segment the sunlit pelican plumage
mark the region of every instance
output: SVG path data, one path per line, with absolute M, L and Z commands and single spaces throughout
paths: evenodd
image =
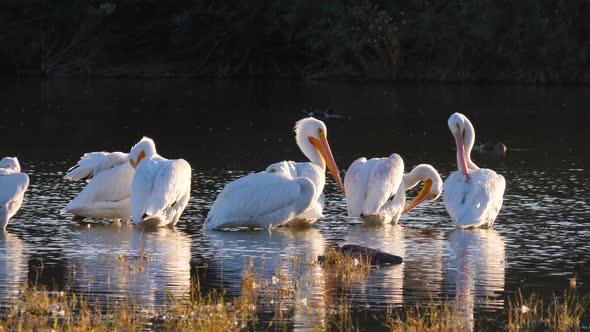
M 416 166 L 410 173 L 404 175 L 404 164 L 402 158 L 397 154 L 393 154 L 387 158 L 373 158 L 369 160 L 363 157 L 356 160 L 352 163 L 345 175 L 344 186 L 347 194 L 346 198 L 348 215 L 352 217 L 360 217 L 364 222 L 380 224 L 387 223 L 396 224 L 402 214 L 407 212 L 424 202 L 438 198 L 442 190 L 442 181 L 438 173 L 432 166 L 424 164 Z M 406 198 L 405 191 L 417 185 L 420 181 L 424 181 L 424 186 L 414 200 L 404 208 Z
M 61 211 L 76 215 L 73 219 L 94 218 L 104 218 L 116 221 L 128 221 L 130 217 L 130 189 L 134 171 L 129 162 L 128 154 L 120 152 L 91 152 L 83 155 L 76 165 L 71 168 L 64 178 L 72 181 L 87 180 L 89 184 Z
M 501 208 L 506 184 L 504 177 L 489 169 L 481 169 L 472 162 L 470 156 L 475 140 L 475 132 L 472 124 L 465 116 L 459 113 L 455 113 L 448 119 L 448 125 L 455 139 L 457 147 L 457 157 L 458 171 L 452 172 L 443 185 L 444 193 L 443 197 L 445 208 L 457 226 L 461 228 L 484 227 L 491 227 Z
M 297 146 L 311 162 L 302 163 L 286 162 L 272 172 L 273 165 L 269 166 L 268 171 L 248 175 L 228 183 L 217 197 L 204 223 L 206 229 L 242 227 L 269 229 L 273 226 L 278 226 L 286 224 L 312 223 L 321 216 L 322 208 L 318 202 L 323 201 L 322 194 L 325 182 L 325 171 L 327 167 L 342 191 L 344 191 L 337 166 L 335 162 L 327 140 L 327 128 L 323 122 L 313 118 L 306 118 L 297 122 L 295 128 Z
M 274 173 L 282 175 L 292 180 L 300 177 L 304 177 L 310 180 L 316 186 L 315 195 L 315 199 L 305 211 L 283 224 L 283 226 L 291 226 L 298 227 L 312 225 L 317 219 L 323 217 L 323 210 L 325 199 L 323 192 L 323 187 L 325 183 L 325 171 L 318 170 L 316 165 L 308 162 L 304 162 L 282 161 L 268 166 L 265 172 L 270 173 Z
M 29 176 L 25 173 L 21 173 L 21 168 L 17 158 L 9 157 L 5 157 L 0 162 L 0 230 L 4 230 L 6 227 L 10 218 L 18 211 L 21 206 L 24 196 L 29 184 Z
M 153 226 L 174 226 L 177 222 L 188 203 L 190 197 L 191 183 L 191 167 L 184 159 L 168 160 L 157 154 L 154 141 L 146 136 L 130 150 L 129 161 L 135 170 L 131 186 L 131 220 L 136 224 L 142 222 L 146 225 Z
M 420 164 L 412 169 L 411 173 L 404 174 L 403 181 L 404 187 L 406 191 L 415 187 L 418 183 L 423 182 L 424 184 L 420 191 L 412 201 L 404 207 L 402 214 L 404 214 L 415 208 L 419 205 L 426 202 L 436 200 L 441 195 L 443 182 L 439 174 L 434 167 L 428 164 Z

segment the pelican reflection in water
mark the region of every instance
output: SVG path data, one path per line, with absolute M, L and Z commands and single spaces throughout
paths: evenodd
M 291 229 L 280 228 L 270 232 L 234 232 L 206 231 L 205 235 L 209 246 L 213 249 L 208 264 L 208 270 L 212 272 L 206 276 L 207 280 L 203 284 L 217 286 L 221 280 L 221 286 L 232 295 L 239 295 L 240 285 L 244 271 L 252 258 L 254 272 L 257 277 L 263 279 L 256 282 L 269 282 L 267 286 L 258 288 L 258 298 L 262 297 L 261 307 L 270 306 L 278 306 L 282 309 L 293 307 L 292 321 L 294 330 L 324 328 L 326 310 L 325 299 L 326 289 L 324 271 L 320 264 L 315 264 L 318 256 L 324 254 L 325 244 L 325 239 L 317 228 Z M 288 292 L 288 295 L 283 294 L 280 300 L 274 299 L 275 304 L 270 304 L 264 293 L 265 288 L 291 290 L 296 283 L 300 287 L 294 292 Z
M 457 229 L 449 233 L 444 260 L 444 284 L 449 288 L 446 293 L 455 294 L 453 302 L 454 308 L 459 313 L 463 329 L 473 331 L 475 327 L 474 320 L 474 309 L 476 304 L 494 308 L 503 308 L 504 302 L 501 294 L 504 290 L 506 257 L 505 250 L 505 242 L 503 236 L 494 229 L 483 229 L 465 230 Z
M 386 302 L 387 304 L 400 305 L 403 303 L 404 297 L 403 291 L 404 287 L 404 276 L 405 262 L 399 265 L 384 266 L 378 271 L 373 272 L 367 279 L 361 279 L 354 287 L 357 294 L 353 294 L 362 298 L 363 303 L 374 302 Z M 399 225 L 385 224 L 379 227 L 373 227 L 365 225 L 357 225 L 349 227 L 344 243 L 356 244 L 376 249 L 405 258 L 406 257 L 405 228 Z
M 0 307 L 8 306 L 16 300 L 23 286 L 28 281 L 27 272 L 28 272 L 27 259 L 25 255 L 25 243 L 17 235 L 9 233 L 0 229 Z
M 434 299 L 440 296 L 443 274 L 444 232 L 439 230 L 404 227 L 406 249 L 404 259 L 405 264 L 404 273 L 404 280 L 405 296 L 404 300 L 406 305 L 427 300 Z
M 73 232 L 69 240 L 77 247 L 75 257 L 70 260 L 68 269 L 77 288 L 81 291 L 88 291 L 95 294 L 111 294 L 116 297 L 123 298 L 133 297 L 129 301 L 138 303 L 146 307 L 163 304 L 169 297 L 168 291 L 178 299 L 190 292 L 190 277 L 191 241 L 188 235 L 181 231 L 167 228 L 159 228 L 149 232 L 145 232 L 140 229 L 127 224 L 116 227 L 109 225 L 96 225 L 89 228 L 80 227 Z

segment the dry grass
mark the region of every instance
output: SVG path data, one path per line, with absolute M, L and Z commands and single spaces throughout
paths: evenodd
M 589 298 L 566 292 L 560 297 L 553 295 L 549 304 L 545 306 L 539 294 L 531 294 L 525 297 L 519 289 L 514 299 L 508 297 L 506 311 L 507 321 L 504 328 L 509 331 L 531 331 L 536 330 L 563 331 L 580 331 L 580 320 L 585 311 L 585 307 L 590 303 Z M 430 303 L 415 306 L 396 311 L 393 307 L 389 307 L 385 319 L 385 325 L 392 331 L 459 331 L 472 330 L 474 322 L 466 318 L 465 313 L 460 306 L 441 301 L 431 301 Z
M 543 320 L 543 302 L 538 294 L 532 294 L 525 298 L 519 289 L 515 299 L 508 298 L 507 317 L 507 330 L 511 331 L 530 330 L 542 324 Z
M 580 320 L 585 311 L 586 306 L 590 303 L 588 297 L 581 297 L 574 293 L 569 293 L 565 291 L 563 296 L 560 300 L 554 293 L 553 296 L 552 301 L 548 307 L 547 312 L 547 317 L 544 324 L 552 329 L 564 331 L 565 330 L 580 330 Z
M 331 275 L 336 277 L 344 282 L 349 282 L 358 280 L 362 280 L 368 277 L 371 273 L 372 266 L 370 257 L 366 255 L 356 255 L 348 252 L 344 252 L 333 247 L 327 247 L 324 254 L 322 263 L 326 272 Z
M 144 321 L 145 316 L 136 312 L 137 307 L 129 303 L 122 303 L 113 309 L 103 309 L 98 302 L 75 294 L 69 291 L 52 292 L 47 290 L 43 287 L 33 287 L 25 286 L 15 304 L 9 307 L 8 312 L 0 320 L 0 330 L 22 330 L 26 331 L 37 330 L 53 330 L 57 329 L 69 331 L 82 330 L 108 331 L 114 329 L 123 330 L 136 328 Z
M 413 307 L 408 307 L 400 312 L 396 311 L 393 307 L 389 306 L 387 312 L 385 325 L 392 331 L 463 331 L 470 330 L 470 326 L 464 318 L 464 313 L 455 306 L 451 304 L 440 301 L 431 300 L 431 302 L 424 305 L 417 305 Z
M 508 321 L 506 327 L 508 331 L 535 330 L 552 330 L 561 331 L 568 330 L 575 331 L 580 330 L 580 320 L 585 311 L 586 306 L 590 304 L 590 300 L 587 295 L 582 297 L 576 294 L 565 291 L 563 296 L 559 297 L 553 294 L 551 301 L 546 307 L 538 294 L 532 294 L 525 298 L 519 290 L 515 300 L 508 299 L 508 305 L 507 309 Z

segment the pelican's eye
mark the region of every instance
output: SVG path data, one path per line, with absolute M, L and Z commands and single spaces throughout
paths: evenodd
M 276 169 L 272 168 L 274 169 L 270 169 L 269 172 L 271 173 L 275 173 L 276 171 Z
M 461 129 L 459 123 L 456 123 L 457 133 L 461 132 Z

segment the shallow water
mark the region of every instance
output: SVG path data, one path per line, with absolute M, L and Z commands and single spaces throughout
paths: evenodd
M 374 270 L 368 278 L 354 281 L 346 294 L 361 329 L 384 328 L 381 320 L 388 308 L 443 299 L 462 307 L 462 317 L 475 329 L 502 327 L 498 314 L 517 290 L 540 293 L 545 299 L 570 287 L 568 278 L 577 274 L 577 293 L 589 294 L 590 230 L 589 148 L 586 144 L 590 88 L 580 87 L 465 86 L 268 82 L 217 82 L 182 80 L 29 81 L 1 81 L 0 155 L 16 155 L 32 180 L 22 208 L 0 235 L 0 304 L 5 308 L 27 281 L 98 296 L 105 303 L 125 298 L 144 305 L 161 305 L 172 295 L 182 297 L 198 279 L 202 289 L 225 288 L 229 295 L 239 295 L 242 272 L 252 258 L 253 268 L 267 280 L 300 285 L 301 291 L 283 300 L 282 306 L 297 303 L 285 320 L 290 329 L 324 326 L 330 299 L 341 295 L 342 286 L 319 265 L 310 264 L 330 243 L 361 243 L 402 256 L 405 263 Z M 476 140 L 499 139 L 509 147 L 505 159 L 472 156 L 479 166 L 493 168 L 507 179 L 504 205 L 492 230 L 455 230 L 440 199 L 403 216 L 398 227 L 371 228 L 346 215 L 345 201 L 330 178 L 327 182 L 325 216 L 311 229 L 238 232 L 201 231 L 201 225 L 217 193 L 227 182 L 281 160 L 304 160 L 294 143 L 292 126 L 305 110 L 330 109 L 341 117 L 324 119 L 329 129 L 328 138 L 342 172 L 358 157 L 386 156 L 396 151 L 404 158 L 406 170 L 420 163 L 432 163 L 444 178 L 455 168 L 454 144 L 445 121 L 455 110 L 468 115 L 476 127 Z M 177 228 L 144 233 L 130 225 L 78 224 L 59 211 L 84 185 L 60 179 L 85 151 L 127 150 L 144 134 L 156 139 L 159 152 L 167 158 L 185 158 L 193 166 L 193 194 Z M 270 319 L 276 314 L 262 309 L 261 316 Z M 590 318 L 584 317 L 583 326 L 590 326 Z

